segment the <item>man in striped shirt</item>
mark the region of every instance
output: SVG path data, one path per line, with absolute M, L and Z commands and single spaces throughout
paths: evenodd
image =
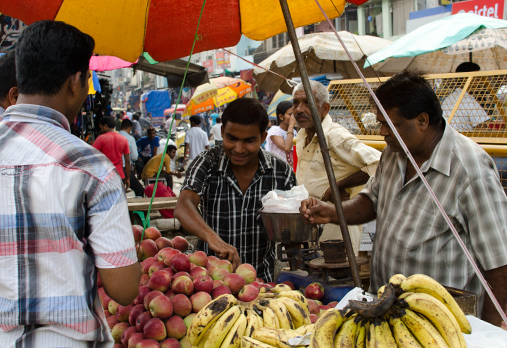
M 137 295 L 140 274 L 122 181 L 113 164 L 101 153 L 71 134 L 69 124 L 73 122 L 88 92 L 89 61 L 94 49 L 93 38 L 62 22 L 40 21 L 28 26 L 19 39 L 16 50 L 16 64 L 19 93 L 17 104 L 8 108 L 0 125 L 0 186 L 2 194 L 0 207 L 0 347 L 113 347 L 113 341 L 97 291 L 97 268 L 107 294 L 118 303 L 127 307 Z
M 440 104 L 430 84 L 421 76 L 414 72 L 405 71 L 392 77 L 377 89 L 376 95 L 387 113 L 466 246 L 482 270 L 502 308 L 507 306 L 507 198 L 500 183 L 498 173 L 491 157 L 474 142 L 455 131 L 444 121 Z M 371 291 L 376 292 L 379 287 L 387 283 L 392 275 L 399 273 L 407 276 L 417 273 L 426 274 L 444 285 L 471 291 L 478 295 L 478 315 L 488 322 L 499 326 L 502 320 L 489 298 L 484 298 L 485 291 L 441 213 L 396 139 L 382 114 L 377 110 L 377 119 L 381 124 L 380 132 L 387 144 L 374 177 L 370 178 L 364 190 L 351 200 L 343 203 L 347 224 L 365 223 L 377 217 L 377 228 L 373 248 L 371 271 Z M 308 223 L 338 222 L 333 206 L 313 199 L 302 202 L 301 213 Z

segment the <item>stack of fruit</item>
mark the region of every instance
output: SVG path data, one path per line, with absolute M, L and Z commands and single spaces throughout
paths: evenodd
M 311 337 L 311 348 L 368 347 L 381 347 L 398 348 L 407 347 L 442 348 L 446 347 L 455 348 L 466 348 L 463 333 L 471 334 L 471 327 L 463 312 L 454 299 L 444 287 L 432 278 L 421 274 L 416 274 L 407 278 L 402 275 L 396 275 L 392 277 L 387 285 L 378 290 L 379 300 L 372 302 L 349 301 L 350 309 L 342 312 L 336 309 L 328 309 L 317 321 Z
M 233 295 L 246 302 L 256 299 L 261 287 L 272 288 L 257 277 L 255 269 L 249 264 L 241 264 L 233 274 L 231 262 L 206 255 L 202 250 L 189 255 L 183 253 L 189 249 L 188 241 L 182 237 L 176 237 L 171 240 L 161 236 L 161 232 L 154 228 L 146 229 L 143 242 L 141 238 L 143 229 L 139 226 L 133 226 L 134 237 L 137 243 L 138 257 L 142 267 L 142 275 L 139 286 L 139 295 L 129 306 L 121 306 L 108 296 L 99 277 L 98 284 L 98 291 L 107 321 L 118 348 L 149 348 L 153 347 L 172 348 L 190 348 L 191 346 L 185 338 L 187 330 L 196 314 L 214 299 L 224 294 Z

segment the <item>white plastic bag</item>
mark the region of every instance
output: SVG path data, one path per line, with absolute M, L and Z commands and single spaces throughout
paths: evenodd
M 261 200 L 263 204 L 264 209 L 263 210 L 264 212 L 285 213 L 299 213 L 299 209 L 301 204 L 301 201 L 309 197 L 308 191 L 305 188 L 303 184 L 299 186 L 294 186 L 291 190 L 287 191 L 274 190 L 267 193 Z
M 507 331 L 495 326 L 488 323 L 475 317 L 467 315 L 467 319 L 468 319 L 472 327 L 472 334 L 465 334 L 464 336 L 467 348 L 507 348 Z

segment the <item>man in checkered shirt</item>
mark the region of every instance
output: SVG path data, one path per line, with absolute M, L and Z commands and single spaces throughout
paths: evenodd
M 250 263 L 256 268 L 258 276 L 267 282 L 273 281 L 275 257 L 274 243 L 267 240 L 265 231 L 260 218 L 259 211 L 262 207 L 261 198 L 272 190 L 290 190 L 296 183 L 294 172 L 287 163 L 262 149 L 261 145 L 267 136 L 268 115 L 263 105 L 257 100 L 245 98 L 231 102 L 222 115 L 222 128 L 223 146 L 216 146 L 209 150 L 198 155 L 190 165 L 175 210 L 175 215 L 187 231 L 200 239 L 202 248 L 207 254 L 231 261 L 235 269 L 241 263 Z
M 460 236 L 484 274 L 502 308 L 507 307 L 507 198 L 502 188 L 495 164 L 490 156 L 473 141 L 460 134 L 445 122 L 439 101 L 429 83 L 416 72 L 405 71 L 392 77 L 377 89 L 376 95 L 390 118 Z M 371 270 L 371 291 L 376 292 L 379 287 L 387 283 L 392 275 L 400 273 L 407 276 L 418 273 L 426 274 L 444 285 L 471 291 L 478 295 L 478 315 L 484 320 L 499 326 L 502 320 L 490 299 L 485 297 L 485 291 L 452 232 L 391 130 L 384 116 L 377 110 L 377 119 L 381 124 L 380 133 L 387 143 L 375 174 L 357 196 L 343 204 L 347 224 L 355 225 L 377 219 L 377 228 L 373 248 Z M 333 206 L 313 199 L 302 201 L 301 213 L 308 223 L 339 223 Z

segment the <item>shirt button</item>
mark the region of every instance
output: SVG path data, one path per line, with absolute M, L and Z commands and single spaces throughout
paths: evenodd
M 397 198 L 399 201 L 401 199 L 401 195 L 398 195 Z
M 390 222 L 387 222 L 387 226 L 391 225 L 390 224 Z

